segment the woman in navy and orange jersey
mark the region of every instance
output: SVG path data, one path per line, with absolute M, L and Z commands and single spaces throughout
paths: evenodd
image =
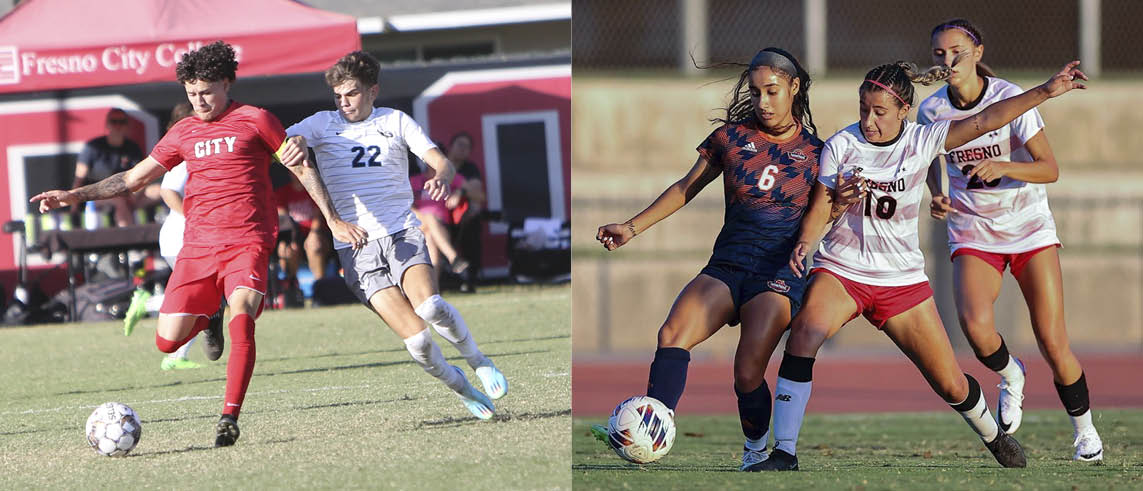
M 1044 185 L 1058 179 L 1058 168 L 1039 113 L 1034 108 L 1007 125 L 948 151 L 945 158 L 949 181 L 948 197 L 941 190 L 939 159 L 933 162 L 928 181 L 932 196 L 931 213 L 934 218 L 947 220 L 954 275 L 954 290 L 960 326 L 981 363 L 1002 376 L 997 416 L 1001 430 L 1014 434 L 1021 424 L 1025 373 L 1023 363 L 1011 354 L 995 326 L 993 306 L 999 296 L 1004 268 L 1009 266 L 1023 293 L 1039 349 L 1052 370 L 1057 393 L 1075 428 L 1074 461 L 1102 461 L 1102 443 L 1092 421 L 1087 384 L 1081 365 L 1070 349 L 1065 325 L 1062 277 L 1057 249 L 1060 245 Z M 955 18 L 933 28 L 930 39 L 934 63 L 949 66 L 957 55 L 968 59 L 952 68 L 946 90 L 939 90 L 920 104 L 917 117 L 920 123 L 968 118 L 998 101 L 1021 94 L 1021 87 L 999 78 L 980 62 L 983 53 L 982 34 L 970 21 Z
M 666 189 L 650 206 L 626 222 L 601 226 L 596 237 L 609 250 L 616 249 L 682 207 L 710 182 L 722 175 L 726 206 L 725 221 L 707 265 L 680 293 L 658 333 L 658 348 L 650 368 L 647 394 L 674 410 L 683 392 L 691 349 L 726 325 L 742 324 L 734 365 L 734 384 L 745 441 L 742 464 L 743 469 L 765 459 L 771 404 L 769 388 L 763 377 L 766 364 L 799 304 L 806 284 L 785 266 L 817 172 L 821 147 L 809 108 L 810 77 L 791 54 L 776 48 L 760 50 L 741 74 L 721 123 L 698 147 L 699 156 L 687 175 Z

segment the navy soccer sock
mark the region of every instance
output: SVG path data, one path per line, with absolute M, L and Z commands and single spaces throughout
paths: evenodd
M 690 357 L 689 351 L 676 347 L 658 348 L 651 366 L 647 390 L 647 396 L 652 397 L 659 400 L 671 410 L 675 409 L 684 390 Z
M 760 386 L 751 392 L 743 393 L 736 388 L 735 392 L 737 396 L 740 419 L 743 434 L 747 439 L 755 441 L 763 439 L 769 430 L 772 404 L 770 389 L 764 379 Z M 766 441 L 762 442 L 764 448 Z

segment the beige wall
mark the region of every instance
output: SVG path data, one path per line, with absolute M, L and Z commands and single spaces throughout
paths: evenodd
M 678 292 L 704 265 L 723 219 L 722 188 L 712 184 L 686 207 L 618 251 L 605 254 L 593 239 L 598 225 L 627 219 L 651 202 L 666 186 L 683 175 L 695 159 L 694 148 L 714 127 L 705 120 L 716 115 L 734 81 L 671 79 L 573 79 L 573 237 L 575 253 L 573 268 L 573 345 L 577 359 L 618 356 L 650 357 L 656 333 Z M 1047 133 L 1061 166 L 1061 180 L 1048 188 L 1064 248 L 1061 252 L 1069 332 L 1077 349 L 1143 350 L 1143 171 L 1143 110 L 1143 82 L 1096 81 L 1089 91 L 1070 94 L 1042 105 Z M 952 341 L 963 346 L 951 300 L 948 259 L 942 223 L 923 218 L 920 227 L 930 275 L 944 322 L 953 328 Z M 816 84 L 810 101 L 823 139 L 856 119 L 856 80 L 827 80 Z M 1035 350 L 1026 308 L 1015 281 L 1007 276 L 995 313 L 1000 331 L 1015 349 Z M 828 347 L 833 350 L 894 351 L 892 344 L 863 321 L 854 321 Z M 725 329 L 695 351 L 697 357 L 730 358 L 737 340 L 737 331 Z M 937 89 L 920 87 L 918 99 Z

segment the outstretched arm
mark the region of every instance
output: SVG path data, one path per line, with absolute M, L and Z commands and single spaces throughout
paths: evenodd
M 596 238 L 609 250 L 613 250 L 623 245 L 636 235 L 642 232 L 661 220 L 671 215 L 687 203 L 721 173 L 720 169 L 713 167 L 705 157 L 700 156 L 687 174 L 667 188 L 654 202 L 641 212 L 622 224 L 613 223 L 599 227 Z
M 122 195 L 140 190 L 147 184 L 161 176 L 167 170 L 151 157 L 148 157 L 127 171 L 120 172 L 98 182 L 69 191 L 55 190 L 44 192 L 32 197 L 29 202 L 40 202 L 39 211 L 43 213 L 53 209 L 69 206 L 75 206 L 86 201 L 100 200 Z
M 312 165 L 308 162 L 308 153 L 304 137 L 295 136 L 287 139 L 278 153 L 278 157 L 287 168 L 296 175 L 325 218 L 332 234 L 339 241 L 351 244 L 354 249 L 358 248 L 365 244 L 368 238 L 366 230 L 356 225 L 343 221 L 332 204 L 332 200 L 316 166 Z
M 1004 177 L 1030 183 L 1048 183 L 1055 182 L 1059 175 L 1059 169 L 1052 150 L 1042 129 L 1024 144 L 1025 148 L 1033 159 L 1033 162 L 1005 162 L 990 160 L 981 161 L 967 174 L 970 178 L 975 176 L 986 182 Z
M 1086 85 L 1076 80 L 1087 80 L 1087 76 L 1075 68 L 1080 62 L 1074 60 L 1043 84 L 1018 95 L 993 104 L 974 116 L 950 123 L 944 149 L 950 150 L 965 144 L 990 131 L 1000 128 L 1050 98 L 1061 95 L 1073 89 L 1085 89 Z

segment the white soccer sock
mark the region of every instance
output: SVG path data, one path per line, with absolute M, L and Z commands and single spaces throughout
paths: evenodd
M 987 402 L 980 390 L 979 385 L 973 378 L 967 376 L 969 383 L 969 393 L 964 401 L 954 404 L 950 404 L 986 443 L 992 442 L 999 435 L 999 426 L 989 412 Z M 975 402 L 970 401 L 973 397 L 977 398 Z
M 418 316 L 430 323 L 437 332 L 455 346 L 471 367 L 475 368 L 485 362 L 485 356 L 478 348 L 460 313 L 451 305 L 438 295 L 433 295 L 427 299 L 419 306 L 415 310 Z
M 1078 416 L 1071 416 L 1073 426 L 1077 435 L 1089 430 L 1094 430 L 1094 425 L 1093 427 L 1091 409 Z
M 426 329 L 404 340 L 407 349 L 415 361 L 428 373 L 438 379 L 455 392 L 460 392 L 467 386 L 467 381 L 462 374 L 445 360 L 439 348 L 432 339 L 430 331 Z
M 177 359 L 187 359 L 189 354 L 189 350 L 194 343 L 198 336 L 194 336 L 182 346 L 175 351 L 167 355 L 168 358 Z
M 1024 374 L 1017 362 L 1010 354 L 1009 356 L 1007 366 L 997 372 L 1004 380 L 1008 384 L 1014 386 L 1018 385 L 1022 388 L 1024 381 Z
M 796 444 L 805 413 L 807 404 L 811 394 L 812 382 L 795 382 L 779 376 L 775 389 L 775 398 L 773 412 L 773 431 L 775 442 L 775 447 L 796 456 Z
M 761 438 L 756 440 L 747 438 L 745 441 L 745 448 L 754 451 L 765 451 L 769 438 L 769 431 L 767 431 Z

